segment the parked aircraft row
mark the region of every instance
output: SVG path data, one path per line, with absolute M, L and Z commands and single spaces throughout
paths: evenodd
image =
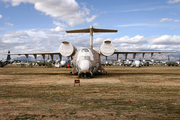
M 107 73 L 106 71 L 101 65 L 100 55 L 106 56 L 106 57 L 116 54 L 118 59 L 119 54 L 125 54 L 127 59 L 127 55 L 129 54 L 133 54 L 133 57 L 134 59 L 137 53 L 142 53 L 143 57 L 145 53 L 151 53 L 151 57 L 154 53 L 174 53 L 176 52 L 168 51 L 128 51 L 124 52 L 120 51 L 115 51 L 115 48 L 111 41 L 107 40 L 104 41 L 101 46 L 99 51 L 93 49 L 93 33 L 98 33 L 103 32 L 107 33 L 108 32 L 117 32 L 117 30 L 93 28 L 93 26 L 90 26 L 90 28 L 73 30 L 65 31 L 68 33 L 90 33 L 90 48 L 86 47 L 83 47 L 78 50 L 77 49 L 77 48 L 70 43 L 66 41 L 63 41 L 59 48 L 59 52 L 42 52 L 30 53 L 26 53 L 8 54 L 9 55 L 25 55 L 28 59 L 28 55 L 33 55 L 35 58 L 36 59 L 38 54 L 43 56 L 43 59 L 45 59 L 45 55 L 50 55 L 52 60 L 53 60 L 53 55 L 59 55 L 61 61 L 61 57 L 64 56 L 73 58 L 72 61 L 73 69 L 71 73 L 74 74 L 76 74 L 82 77 L 88 77 L 92 76 L 96 73 L 106 74 Z

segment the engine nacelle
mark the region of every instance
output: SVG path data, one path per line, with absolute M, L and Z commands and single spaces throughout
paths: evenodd
M 66 41 L 63 41 L 59 48 L 60 53 L 64 56 L 69 57 L 73 56 L 77 50 L 76 47 L 75 47 L 70 43 Z
M 100 53 L 104 55 L 105 56 L 110 56 L 114 53 L 115 49 L 113 43 L 112 45 L 111 41 L 107 40 L 105 41 L 104 42 L 101 46 L 100 49 Z

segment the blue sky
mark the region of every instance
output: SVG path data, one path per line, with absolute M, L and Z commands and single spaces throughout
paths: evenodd
M 50 52 L 57 51 L 62 41 L 69 41 L 78 48 L 83 47 L 89 47 L 89 34 L 69 34 L 65 33 L 66 30 L 87 28 L 91 25 L 98 28 L 117 29 L 118 33 L 98 33 L 94 34 L 94 48 L 98 50 L 104 40 L 109 39 L 114 43 L 116 49 L 121 51 L 144 50 L 154 50 L 163 51 L 167 50 L 172 51 L 179 51 L 180 45 L 180 37 L 179 33 L 180 29 L 180 0 L 98 0 L 98 4 L 96 0 L 24 0 L 1 0 L 0 3 L 0 59 L 7 56 L 1 55 L 9 50 L 13 53 L 37 52 L 52 51 Z M 157 55 L 154 56 L 163 59 L 167 58 L 167 54 Z M 179 58 L 179 53 L 174 54 L 170 54 L 172 59 Z M 151 57 L 148 54 L 146 58 Z

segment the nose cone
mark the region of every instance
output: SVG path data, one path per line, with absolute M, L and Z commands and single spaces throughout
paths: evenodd
M 80 62 L 79 66 L 81 70 L 81 72 L 85 73 L 88 72 L 89 72 L 89 68 L 91 67 L 90 62 L 87 60 L 84 60 L 80 61 Z
M 136 67 L 139 67 L 140 65 L 140 61 L 135 61 Z
M 61 65 L 65 65 L 66 63 L 66 61 L 61 61 Z

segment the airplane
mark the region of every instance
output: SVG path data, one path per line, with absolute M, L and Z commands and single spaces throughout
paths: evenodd
M 119 51 L 115 51 L 115 47 L 114 46 L 110 40 L 105 40 L 102 44 L 99 51 L 94 50 L 93 47 L 93 33 L 98 33 L 103 32 L 107 33 L 108 32 L 116 32 L 119 30 L 105 29 L 93 28 L 93 26 L 90 26 L 90 28 L 81 29 L 71 30 L 66 31 L 66 33 L 90 33 L 90 48 L 86 47 L 83 47 L 78 50 L 77 49 L 77 48 L 67 41 L 63 41 L 60 46 L 59 48 L 59 52 L 44 52 L 30 53 L 26 53 L 10 54 L 13 55 L 25 55 L 28 59 L 28 55 L 34 55 L 35 59 L 39 54 L 43 56 L 43 59 L 45 59 L 45 55 L 50 55 L 53 61 L 53 55 L 57 54 L 60 58 L 60 61 L 62 56 L 71 57 L 73 57 L 72 62 L 73 67 L 74 67 L 71 73 L 72 74 L 76 74 L 80 76 L 78 77 L 92 77 L 94 74 L 99 73 L 104 74 L 108 73 L 106 71 L 101 65 L 100 55 L 102 55 L 108 57 L 114 54 L 117 54 L 117 60 L 120 53 L 121 54 L 133 54 L 134 58 L 137 52 L 138 53 L 143 53 L 141 54 L 150 53 L 151 53 L 152 56 L 155 53 L 176 53 L 174 52 L 153 51 L 129 51 L 125 52 Z
M 126 66 L 130 66 L 132 64 L 132 60 L 126 59 L 127 60 L 123 61 L 123 65 Z
M 141 67 L 141 62 L 138 60 L 134 60 L 131 64 L 130 68 L 131 67 L 138 67 L 136 68 Z
M 155 65 L 155 63 L 154 59 L 150 59 L 152 60 L 145 60 L 149 62 L 149 65 Z
M 140 62 L 141 66 L 149 66 L 149 62 L 144 59 Z
M 9 54 L 10 54 L 10 51 L 8 51 L 7 59 L 5 60 L 1 59 L 3 60 L 0 60 L 0 67 L 3 67 L 8 64 L 12 64 L 14 61 L 15 60 L 11 60 L 11 58 Z
M 68 58 L 68 60 L 61 60 L 60 63 L 60 67 L 62 67 L 71 68 L 72 66 L 71 67 L 71 62 Z
M 109 66 L 113 65 L 113 62 L 108 60 L 104 61 L 101 61 L 101 65 L 105 66 Z
M 170 58 L 168 54 L 168 62 L 165 63 L 169 66 L 178 66 L 179 65 L 179 61 L 170 61 Z
M 118 59 L 118 65 L 122 66 L 123 65 L 123 61 L 120 59 Z
M 3 61 L 0 61 L 0 67 L 4 67 L 5 65 Z

